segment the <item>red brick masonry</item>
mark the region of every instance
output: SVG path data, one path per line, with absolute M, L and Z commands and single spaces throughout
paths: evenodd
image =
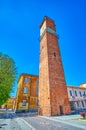
M 55 25 L 53 20 L 47 17 L 45 17 L 40 27 L 41 32 L 40 41 L 40 58 L 39 81 L 39 110 L 38 110 L 40 115 L 44 115 L 49 116 L 54 115 L 65 114 L 69 114 L 71 112 L 68 98 L 66 82 L 65 83 L 64 73 L 62 65 L 61 57 L 59 48 L 58 43 L 58 38 L 56 34 L 56 32 Z

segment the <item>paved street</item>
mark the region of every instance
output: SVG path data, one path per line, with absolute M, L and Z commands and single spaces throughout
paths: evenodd
M 48 130 L 86 130 L 86 127 L 82 127 L 85 126 L 86 126 L 86 122 L 84 125 L 83 123 L 81 124 L 74 121 L 73 122 L 72 118 L 78 118 L 79 116 L 72 117 L 72 116 L 51 117 L 50 118 L 46 117 L 43 117 L 32 114 L 26 114 L 28 113 L 22 114 L 18 114 L 16 115 L 12 113 L 8 113 L 8 115 L 6 115 L 1 119 L 0 120 L 0 130 L 45 130 L 43 129 Z M 75 124 L 73 123 L 75 122 Z M 72 124 L 71 122 L 72 121 Z
M 16 114 L 12 112 L 8 112 L 6 113 L 0 114 L 0 130 L 31 130 L 34 128 L 27 123 L 23 121 L 25 120 L 22 119 L 22 116 L 24 117 L 24 115 L 27 116 L 24 114 L 22 115 L 22 114 L 16 115 Z
M 34 130 L 36 129 L 32 129 L 34 128 L 31 126 L 26 122 L 24 122 L 24 120 L 20 118 L 16 118 L 12 119 L 0 119 L 0 130 Z
M 30 118 L 29 116 L 28 118 L 24 117 L 23 119 L 25 120 L 31 125 L 35 128 L 37 129 L 35 130 L 45 130 L 43 129 L 48 130 L 84 130 L 82 128 L 71 126 L 73 125 L 69 125 L 62 122 L 52 120 L 48 119 L 38 116 L 34 117 L 36 116 Z
M 0 130 L 21 130 L 21 129 L 15 119 L 0 119 L 0 127 L 1 125 Z

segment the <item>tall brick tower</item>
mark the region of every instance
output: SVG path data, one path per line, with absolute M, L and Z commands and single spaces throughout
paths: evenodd
M 39 76 L 39 110 L 38 110 L 40 115 L 50 116 L 53 115 L 66 114 L 70 113 L 70 107 L 68 99 L 67 88 L 64 76 L 64 72 L 63 69 L 62 64 L 59 47 L 58 44 L 58 37 L 57 37 L 55 25 L 53 20 L 45 16 L 40 26 L 40 59 Z

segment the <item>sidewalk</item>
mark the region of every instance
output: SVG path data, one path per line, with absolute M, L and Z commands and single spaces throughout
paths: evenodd
M 83 122 L 79 120 L 76 119 L 81 118 L 81 116 L 79 115 L 68 115 L 66 116 L 54 116 L 50 117 L 42 116 L 40 117 L 44 118 L 55 121 L 59 122 L 72 126 L 79 128 L 81 128 L 85 130 L 86 130 L 86 122 Z
M 63 116 L 51 116 L 54 118 L 65 121 L 66 120 L 72 120 L 80 118 L 83 118 L 79 115 L 65 115 Z

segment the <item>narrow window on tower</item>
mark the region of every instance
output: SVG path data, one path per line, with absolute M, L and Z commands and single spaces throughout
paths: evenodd
M 54 51 L 54 56 L 56 59 L 56 53 Z

